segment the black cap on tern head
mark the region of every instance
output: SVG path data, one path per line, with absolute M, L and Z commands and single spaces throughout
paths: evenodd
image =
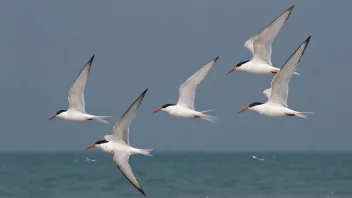
M 248 59 L 247 61 L 243 61 L 237 64 L 236 67 L 239 67 L 248 62 L 250 61 Z
M 62 113 L 68 111 L 66 110 L 60 110 L 55 114 L 58 115 Z
M 250 103 L 249 107 L 252 107 L 263 104 L 264 103 L 259 102 L 255 102 L 251 104 Z
M 108 143 L 108 141 L 106 140 L 100 140 L 98 141 L 94 144 L 99 144 Z
M 174 106 L 176 104 L 166 104 L 162 106 L 162 108 L 166 108 L 170 106 Z

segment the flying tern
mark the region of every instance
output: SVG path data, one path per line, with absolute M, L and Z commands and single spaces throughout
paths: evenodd
M 179 98 L 177 104 L 166 104 L 161 107 L 153 112 L 153 114 L 158 113 L 162 111 L 168 112 L 172 116 L 178 118 L 199 118 L 213 122 L 216 117 L 205 114 L 205 113 L 213 110 L 201 111 L 196 111 L 194 107 L 195 94 L 197 87 L 200 83 L 207 75 L 219 57 L 217 57 L 204 66 L 190 77 L 183 83 L 179 89 Z
M 241 110 L 239 113 L 244 112 L 248 110 L 253 110 L 264 116 L 277 118 L 281 117 L 292 116 L 297 116 L 303 118 L 307 118 L 306 114 L 313 113 L 311 112 L 299 112 L 288 108 L 287 102 L 289 86 L 289 82 L 299 62 L 305 51 L 305 50 L 309 43 L 311 36 L 309 36 L 298 48 L 291 56 L 286 62 L 278 73 L 276 74 L 271 83 L 271 88 L 264 91 L 264 95 L 268 96 L 270 94 L 266 103 L 256 102 L 252 103 L 247 107 Z
M 111 135 L 106 135 L 103 140 L 99 140 L 93 145 L 86 148 L 86 150 L 91 149 L 96 147 L 107 153 L 114 155 L 113 160 L 124 176 L 129 180 L 132 185 L 144 195 L 146 195 L 144 191 L 135 176 L 129 164 L 129 156 L 135 154 L 141 154 L 151 156 L 150 153 L 153 149 L 140 149 L 129 146 L 129 127 L 132 120 L 135 117 L 137 110 L 141 103 L 148 89 L 146 89 L 135 101 L 123 115 L 116 123 L 113 129 L 115 134 Z
M 259 34 L 251 37 L 250 39 L 245 42 L 244 47 L 248 49 L 252 54 L 252 60 L 242 61 L 236 65 L 236 67 L 230 70 L 228 74 L 238 70 L 239 71 L 244 71 L 250 74 L 257 75 L 265 75 L 276 74 L 280 69 L 273 66 L 272 61 L 271 63 L 272 43 L 273 41 L 290 16 L 294 6 L 292 6 L 284 12 L 277 18 Z M 299 74 L 295 72 L 295 74 Z
M 67 110 L 59 110 L 55 115 L 50 118 L 50 120 L 52 120 L 57 117 L 70 121 L 77 122 L 83 122 L 89 120 L 95 120 L 104 123 L 108 123 L 107 121 L 102 118 L 107 118 L 112 116 L 99 116 L 87 114 L 85 111 L 85 107 L 84 92 L 86 84 L 88 79 L 88 75 L 95 55 L 94 54 L 86 64 L 76 79 L 71 88 L 69 92 L 69 98 L 68 96 L 69 104 L 69 109 Z

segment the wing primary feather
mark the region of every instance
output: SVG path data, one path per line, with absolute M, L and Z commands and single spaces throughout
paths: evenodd
M 142 93 L 132 104 L 122 116 L 121 118 L 123 118 L 135 104 L 135 103 L 139 101 L 139 103 L 136 108 L 136 110 L 138 109 L 141 103 L 142 102 L 145 95 L 148 90 L 147 88 L 146 90 L 142 92 Z
M 133 118 L 134 118 L 139 107 L 142 102 L 145 95 L 148 90 L 147 88 L 146 90 L 142 92 L 142 93 L 132 104 L 122 116 L 116 123 L 113 128 L 114 132 L 113 136 L 113 140 L 118 141 L 122 140 L 126 143 L 129 144 L 129 126 Z
M 271 83 L 272 90 L 271 93 L 270 97 L 268 101 L 274 102 L 283 105 L 287 107 L 287 102 L 289 87 L 289 82 L 293 75 L 297 66 L 305 52 L 306 49 L 310 41 L 311 37 L 310 35 L 295 51 L 285 63 L 281 68 L 279 72 L 276 74 Z
M 198 86 L 204 79 L 208 74 L 219 58 L 219 56 L 218 56 L 205 65 L 196 72 L 190 77 L 180 86 L 179 91 L 179 98 L 177 104 L 191 109 L 194 109 L 194 107 L 195 93 Z
M 246 47 L 252 47 L 251 44 L 252 42 L 254 53 L 252 58 L 257 60 L 259 61 L 263 61 L 270 65 L 272 65 L 271 59 L 272 49 L 272 43 L 273 41 L 279 33 L 281 29 L 285 24 L 290 16 L 293 8 L 295 6 L 291 6 L 290 8 L 286 10 L 279 16 L 268 25 L 260 34 L 256 36 L 251 38 L 246 45 L 249 45 Z
M 285 23 L 287 21 L 290 16 L 292 11 L 294 7 L 294 5 L 292 5 L 292 6 L 283 12 L 282 14 L 275 18 L 276 19 L 272 21 L 267 27 L 271 26 L 275 21 L 288 11 L 289 11 L 289 13 L 286 19 L 285 18 Z
M 139 187 L 134 184 L 126 175 L 123 171 L 122 172 L 120 168 L 117 164 L 116 166 L 128 181 L 140 192 L 145 196 L 146 196 L 146 195 L 143 189 L 141 188 L 143 187 Z M 139 183 L 138 179 L 136 177 L 137 182 Z
M 93 55 L 83 68 L 76 78 L 72 86 L 69 91 L 69 98 L 68 96 L 69 104 L 69 108 L 78 110 L 82 112 L 85 112 L 85 108 L 84 93 L 85 88 L 88 78 L 89 73 L 91 68 L 92 63 L 94 59 L 95 55 Z
M 95 55 L 94 53 L 93 55 L 85 65 L 82 69 L 80 73 L 78 74 L 74 83 L 76 82 L 78 78 L 86 67 L 89 67 L 88 72 L 89 74 L 91 67 L 91 66 L 93 62 Z
M 311 35 L 295 50 L 295 51 L 285 63 L 281 68 L 281 69 L 290 61 L 293 56 L 295 56 L 297 51 L 301 50 L 302 47 L 304 47 L 304 48 L 301 55 L 300 56 L 298 61 L 296 62 L 298 63 L 303 55 L 304 55 L 306 47 L 307 47 L 310 41 L 311 37 Z

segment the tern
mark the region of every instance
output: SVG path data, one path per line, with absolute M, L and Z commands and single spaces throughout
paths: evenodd
M 179 98 L 177 104 L 166 104 L 161 107 L 153 112 L 153 114 L 158 113 L 162 111 L 168 112 L 172 116 L 178 118 L 200 118 L 209 121 L 214 122 L 216 117 L 205 114 L 204 113 L 213 110 L 202 111 L 200 112 L 195 110 L 194 106 L 195 94 L 198 84 L 204 79 L 219 57 L 217 57 L 204 66 L 190 77 L 180 86 L 179 91 Z
M 141 154 L 151 156 L 150 153 L 153 149 L 139 149 L 129 146 L 129 126 L 133 118 L 135 117 L 137 110 L 141 103 L 148 89 L 146 89 L 135 101 L 123 115 L 116 123 L 113 129 L 115 134 L 111 135 L 106 135 L 103 140 L 99 140 L 93 145 L 86 148 L 86 150 L 91 149 L 96 147 L 107 153 L 114 155 L 113 160 L 124 176 L 129 180 L 132 185 L 136 188 L 145 196 L 146 195 L 138 181 L 135 176 L 129 164 L 129 156 L 135 154 Z
M 271 88 L 264 91 L 264 95 L 268 96 L 270 94 L 266 103 L 256 102 L 252 103 L 247 107 L 241 110 L 239 113 L 244 112 L 248 110 L 253 110 L 264 116 L 277 118 L 289 116 L 296 116 L 307 119 L 307 114 L 311 113 L 313 112 L 299 112 L 288 108 L 287 103 L 288 94 L 289 86 L 289 82 L 299 62 L 305 51 L 305 50 L 309 43 L 311 36 L 309 36 L 298 48 L 291 56 L 286 62 L 278 73 L 276 74 L 271 83 Z
M 290 16 L 294 6 L 292 6 L 284 12 L 277 18 L 259 34 L 252 37 L 244 43 L 244 47 L 248 49 L 252 54 L 252 60 L 243 61 L 237 64 L 235 68 L 231 69 L 227 74 L 231 73 L 237 70 L 246 72 L 250 74 L 257 75 L 265 75 L 276 74 L 280 69 L 273 66 L 271 60 L 272 47 L 272 43 L 275 38 Z M 300 75 L 296 71 L 295 74 Z
M 94 54 L 86 64 L 76 79 L 71 88 L 69 91 L 69 98 L 68 96 L 69 104 L 69 109 L 67 110 L 59 110 L 54 116 L 49 119 L 52 120 L 57 117 L 70 121 L 77 122 L 83 122 L 89 120 L 95 120 L 104 123 L 108 123 L 107 121 L 102 118 L 108 118 L 112 116 L 99 116 L 87 114 L 85 111 L 85 107 L 84 92 L 86 84 L 88 79 L 88 75 L 95 55 Z

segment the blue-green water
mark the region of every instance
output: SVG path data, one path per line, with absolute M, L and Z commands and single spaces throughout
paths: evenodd
M 159 198 L 228 198 L 232 197 L 247 198 L 292 198 L 296 197 L 317 198 L 339 197 L 352 198 L 352 153 L 222 153 L 162 153 L 154 152 L 154 157 L 135 155 L 130 158 L 130 162 L 133 169 L 148 197 Z M 0 153 L 0 197 L 15 198 L 90 198 L 143 197 L 125 178 L 113 164 L 112 156 L 101 152 L 73 152 L 69 153 Z M 252 159 L 253 154 L 266 160 L 262 161 Z M 95 162 L 84 162 L 86 156 L 97 161 Z

